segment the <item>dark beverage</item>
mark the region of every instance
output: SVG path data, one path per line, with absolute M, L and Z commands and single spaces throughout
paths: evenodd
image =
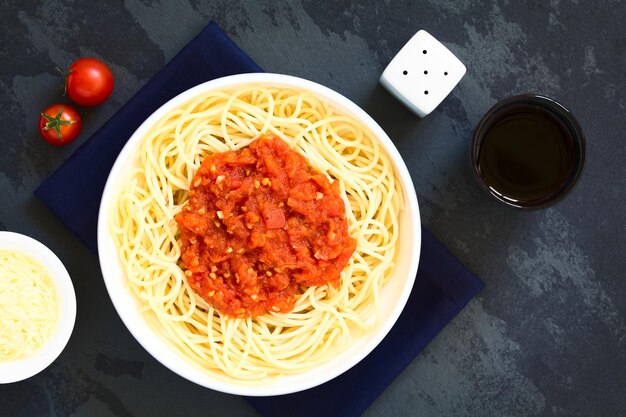
M 483 117 L 474 134 L 472 150 L 472 159 L 475 172 L 489 193 L 501 201 L 509 205 L 522 208 L 534 208 L 546 206 L 556 201 L 572 188 L 582 171 L 585 143 L 580 127 L 569 111 L 552 100 L 544 97 L 527 95 L 513 97 L 497 104 Z

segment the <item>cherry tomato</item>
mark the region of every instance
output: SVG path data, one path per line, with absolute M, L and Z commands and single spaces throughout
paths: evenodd
M 65 84 L 66 91 L 69 97 L 76 103 L 83 106 L 95 106 L 104 102 L 110 95 L 113 89 L 114 83 L 113 75 L 105 63 L 95 58 L 82 58 L 75 61 L 70 65 Z
M 40 116 L 39 121 L 39 131 L 43 139 L 47 142 L 54 145 L 59 146 L 67 144 L 71 142 L 79 135 L 82 125 L 82 121 L 78 113 L 70 106 L 63 104 L 54 104 L 43 111 Z

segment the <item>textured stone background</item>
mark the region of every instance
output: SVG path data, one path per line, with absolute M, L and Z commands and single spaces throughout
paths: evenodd
M 626 63 L 626 4 L 618 0 L 482 1 L 270 1 L 129 0 L 125 1 L 0 1 L 0 112 L 2 149 L 0 153 L 0 229 L 26 233 L 44 242 L 61 257 L 73 278 L 78 298 L 78 317 L 73 337 L 61 357 L 47 371 L 23 383 L 0 386 L 0 416 L 103 416 L 206 415 L 253 416 L 258 415 L 243 399 L 200 388 L 171 373 L 140 348 L 119 320 L 105 292 L 96 258 L 35 199 L 31 192 L 212 18 L 264 69 L 304 77 L 332 87 L 366 109 L 390 135 L 407 162 L 417 191 L 424 222 L 464 263 L 487 283 L 487 287 L 413 362 L 368 410 L 366 416 L 626 416 L 626 218 L 625 73 Z M 473 127 L 484 112 L 499 99 L 522 92 L 539 92 L 556 98 L 576 114 L 587 135 L 588 150 L 585 174 L 570 196 L 553 208 L 532 212 L 515 211 L 493 201 L 475 185 L 468 163 L 468 142 Z M 430 31 L 465 62 L 469 72 L 437 111 L 420 121 L 378 86 L 379 74 L 404 43 L 421 27 Z M 116 76 L 116 90 L 102 107 L 84 111 L 84 134 L 72 145 L 59 149 L 48 146 L 37 137 L 36 122 L 41 109 L 59 99 L 62 81 L 53 67 L 65 68 L 70 60 L 86 55 L 100 57 L 110 64 Z

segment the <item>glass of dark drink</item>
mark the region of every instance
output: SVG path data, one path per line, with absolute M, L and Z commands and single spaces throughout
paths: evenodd
M 585 158 L 585 140 L 581 127 L 571 112 L 553 99 L 535 94 L 512 96 L 499 102 L 485 114 L 476 127 L 472 138 L 471 151 L 471 159 L 474 172 L 482 188 L 499 201 L 509 206 L 525 209 L 534 209 L 550 206 L 564 197 L 576 184 L 582 172 Z

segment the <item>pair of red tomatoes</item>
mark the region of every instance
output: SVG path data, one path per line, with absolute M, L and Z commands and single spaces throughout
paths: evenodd
M 70 65 L 65 81 L 65 90 L 70 99 L 77 104 L 83 106 L 96 106 L 104 102 L 111 94 L 114 84 L 114 78 L 108 66 L 100 60 L 92 58 L 82 58 L 75 61 Z M 39 132 L 45 141 L 54 145 L 65 145 L 74 140 L 79 134 L 82 127 L 82 121 L 77 111 L 68 104 L 55 104 L 42 111 L 39 120 Z

